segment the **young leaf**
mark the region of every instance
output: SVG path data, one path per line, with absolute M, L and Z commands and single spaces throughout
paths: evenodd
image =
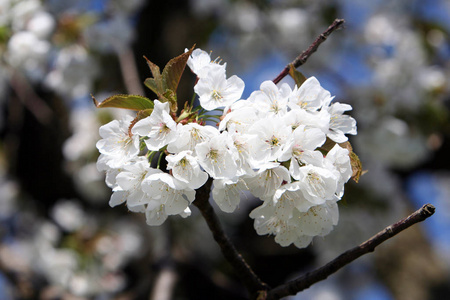
M 93 102 L 97 108 L 102 108 L 109 107 L 120 108 L 134 110 L 138 111 L 148 109 L 153 109 L 154 105 L 153 101 L 145 97 L 137 95 L 122 95 L 118 94 L 120 95 L 115 95 L 110 97 L 106 99 L 100 103 L 92 96 Z
M 150 89 L 157 94 L 162 94 L 165 90 L 163 86 L 163 81 L 161 76 L 160 69 L 157 65 L 153 63 L 144 56 L 153 76 L 153 78 L 147 78 L 144 83 Z
M 307 79 L 301 72 L 297 71 L 293 64 L 288 65 L 290 66 L 289 74 L 294 80 L 298 88 L 299 87 L 303 84 L 303 82 Z
M 153 78 L 147 78 L 146 80 L 145 78 L 144 85 L 146 86 L 155 93 L 158 97 L 159 99 L 159 95 L 163 93 L 162 88 L 162 82 L 163 81 L 159 82 Z
M 189 57 L 194 49 L 195 44 L 190 50 L 170 60 L 166 65 L 163 70 L 162 75 L 163 86 L 164 90 L 163 93 L 168 90 L 176 91 L 183 72 L 187 63 Z

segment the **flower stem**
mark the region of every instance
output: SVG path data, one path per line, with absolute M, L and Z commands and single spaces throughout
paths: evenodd
M 151 165 L 152 163 L 153 159 L 155 155 L 157 152 L 158 151 L 149 151 L 147 154 L 148 161 Z
M 157 169 L 160 169 L 160 164 L 163 156 L 165 156 L 164 152 L 159 152 L 158 162 L 157 165 Z
M 191 99 L 190 103 L 190 107 L 194 107 L 195 97 L 196 99 L 196 94 L 194 93 Z

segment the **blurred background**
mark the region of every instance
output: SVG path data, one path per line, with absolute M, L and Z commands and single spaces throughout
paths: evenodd
M 232 0 L 149 1 L 139 0 L 0 0 L 0 299 L 246 299 L 245 291 L 220 253 L 196 208 L 189 219 L 172 217 L 161 227 L 149 227 L 142 216 L 127 212 L 125 207 L 109 208 L 110 192 L 96 168 L 98 127 L 127 112 L 111 109 L 95 109 L 90 94 L 101 100 L 113 94 L 126 93 L 154 96 L 141 84 L 150 74 L 143 56 L 162 67 L 170 60 L 195 44 L 227 63 L 228 76 L 235 74 L 245 80 L 245 98 L 264 81 L 272 79 L 338 17 L 346 20 L 344 28 L 332 34 L 300 70 L 306 77 L 315 76 L 339 101 L 354 106 L 351 115 L 358 121 L 358 134 L 350 140 L 367 173 L 356 183 L 347 183 L 346 194 L 340 203 L 340 224 L 326 238 L 316 238 L 308 249 L 283 248 L 273 242 L 273 237 L 257 236 L 248 212 L 259 203 L 244 197 L 237 212 L 231 214 L 219 213 L 228 235 L 264 282 L 274 286 L 323 264 L 427 203 L 437 206 L 435 215 L 380 246 L 374 253 L 362 258 L 292 299 L 340 300 L 445 299 L 450 293 L 450 39 L 450 2 L 443 0 L 364 1 L 360 0 L 314 1 L 265 0 L 254 1 Z M 183 76 L 178 98 L 182 101 L 192 98 L 194 77 L 187 71 Z

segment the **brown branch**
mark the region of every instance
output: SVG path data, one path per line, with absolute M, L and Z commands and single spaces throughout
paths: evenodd
M 280 82 L 285 76 L 289 74 L 290 64 L 297 68 L 304 64 L 313 53 L 317 51 L 318 48 L 328 37 L 333 32 L 341 27 L 345 21 L 344 19 L 335 19 L 335 21 L 328 27 L 326 31 L 319 35 L 314 42 L 293 61 L 285 67 L 282 71 L 273 81 L 276 84 Z
M 327 277 L 358 258 L 363 255 L 374 251 L 376 247 L 385 241 L 411 226 L 426 219 L 435 213 L 435 206 L 427 204 L 404 219 L 392 225 L 387 227 L 368 240 L 358 246 L 351 249 L 345 252 L 333 260 L 322 267 L 317 269 L 287 283 L 279 286 L 269 291 L 267 296 L 267 300 L 279 299 L 289 295 L 294 295 L 299 292 L 308 288 L 312 285 L 327 278 Z
M 209 197 L 212 181 L 210 178 L 207 183 L 199 190 L 198 189 L 196 199 L 193 203 L 200 211 L 206 221 L 209 228 L 212 233 L 214 238 L 220 247 L 223 254 L 226 259 L 231 265 L 236 273 L 240 278 L 250 293 L 252 299 L 256 299 L 259 293 L 263 294 L 268 290 L 268 286 L 263 282 L 261 281 L 234 246 L 226 235 L 213 208 L 209 202 Z

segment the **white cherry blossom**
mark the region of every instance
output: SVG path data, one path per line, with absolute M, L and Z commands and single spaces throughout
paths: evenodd
M 251 193 L 256 197 L 263 199 L 272 197 L 276 191 L 282 184 L 290 182 L 290 175 L 288 169 L 278 163 L 271 162 L 273 163 L 266 163 L 265 165 L 261 166 L 254 176 L 244 177 L 244 179 Z
M 254 219 L 254 225 L 255 229 L 259 235 L 270 234 L 275 235 L 275 241 L 279 244 L 284 247 L 294 244 L 299 248 L 307 247 L 311 242 L 314 236 L 323 236 L 328 234 L 337 223 L 339 218 L 337 205 L 335 201 L 326 201 L 325 203 L 311 207 L 305 212 L 301 212 L 297 209 L 293 209 L 290 218 L 280 218 L 280 214 L 277 210 L 276 205 L 272 202 L 268 202 L 255 209 L 250 213 L 250 217 Z
M 220 179 L 214 179 L 213 184 L 212 195 L 214 200 L 221 210 L 228 213 L 235 211 L 240 202 L 242 192 L 247 190 L 247 187 L 245 183 L 242 179 L 237 178 L 236 180 Z
M 283 148 L 288 141 L 292 132 L 291 128 L 284 123 L 281 117 L 274 117 L 262 119 L 254 123 L 249 130 L 248 133 L 254 136 L 250 142 L 253 144 L 252 155 L 255 160 L 262 163 L 277 160 L 283 152 Z
M 199 96 L 200 105 L 207 110 L 212 110 L 221 107 L 227 106 L 240 99 L 242 95 L 245 85 L 242 79 L 234 75 L 227 79 L 226 76 L 225 70 L 221 65 L 217 65 L 214 67 L 209 67 L 208 70 L 207 76 L 200 78 L 194 88 L 195 93 Z
M 324 131 L 329 138 L 338 143 L 342 143 L 347 141 L 348 139 L 344 134 L 348 134 L 357 135 L 356 120 L 348 115 L 344 115 L 343 113 L 352 109 L 350 105 L 346 104 L 336 103 L 329 105 L 329 102 L 326 102 L 322 108 L 320 114 L 329 115 L 330 119 L 329 126 Z
M 151 226 L 158 226 L 162 224 L 167 219 L 168 215 L 165 210 L 165 206 L 158 201 L 151 199 L 148 203 L 145 209 L 145 213 L 146 219 L 147 224 Z
M 291 89 L 288 84 L 284 83 L 279 89 L 272 81 L 264 81 L 260 86 L 260 90 L 253 92 L 250 96 L 248 100 L 249 102 L 254 103 L 256 108 L 261 112 L 265 114 L 270 116 L 279 115 L 284 115 L 287 111 L 287 106 L 288 98 L 291 93 Z
M 264 204 L 256 208 L 251 212 L 249 216 L 254 219 L 254 227 L 256 231 L 259 235 L 271 234 L 276 235 L 283 231 L 287 229 L 287 222 L 282 220 L 274 214 L 275 210 L 273 203 L 269 202 L 265 202 Z
M 308 163 L 317 165 L 322 157 L 322 153 L 314 150 L 322 145 L 326 139 L 325 134 L 320 129 L 312 128 L 307 129 L 303 124 L 295 129 L 290 138 L 283 149 L 283 151 L 279 158 L 280 161 L 286 161 L 291 160 L 291 164 L 290 171 L 293 177 L 297 179 L 298 177 L 298 169 L 300 166 Z
M 297 222 L 296 230 L 299 242 L 295 243 L 298 248 L 298 243 L 303 242 L 302 244 L 306 244 L 304 242 L 310 239 L 305 237 L 323 236 L 327 235 L 332 230 L 333 226 L 337 225 L 339 217 L 338 207 L 336 201 L 327 201 L 320 205 L 312 206 L 309 210 L 305 212 L 295 211 L 294 215 L 290 222 Z M 302 246 L 304 247 L 308 245 Z
M 192 72 L 196 74 L 198 78 L 202 78 L 207 76 L 210 67 L 218 66 L 224 69 L 225 69 L 226 65 L 220 65 L 215 62 L 211 60 L 210 54 L 207 53 L 207 52 L 200 49 L 195 49 L 190 56 L 187 62 L 187 64 L 190 68 Z M 186 53 L 189 49 L 185 49 Z
M 219 130 L 213 126 L 205 125 L 207 126 L 202 126 L 196 123 L 189 123 L 185 125 L 179 124 L 177 126 L 177 135 L 174 141 L 168 145 L 167 150 L 171 153 L 177 153 L 186 150 L 192 151 L 195 155 L 195 148 L 197 144 L 202 143 L 208 141 L 213 137 L 219 135 Z
M 232 132 L 228 134 L 230 135 L 232 141 L 232 145 L 229 146 L 232 151 L 231 152 L 234 156 L 238 168 L 236 176 L 241 176 L 245 175 L 247 176 L 251 176 L 254 174 L 253 167 L 252 150 L 253 146 L 251 143 L 253 136 L 248 134 L 241 134 L 238 132 Z
M 311 111 L 316 111 L 323 106 L 323 104 L 331 98 L 330 92 L 324 89 L 320 84 L 318 80 L 314 77 L 310 77 L 299 87 L 295 86 L 294 90 L 289 96 L 288 106 L 293 110 L 300 109 Z
M 338 175 L 339 180 L 338 181 L 336 193 L 339 198 L 341 198 L 344 192 L 344 184 L 351 178 L 352 174 L 352 169 L 348 150 L 343 148 L 337 144 L 327 153 L 327 154 L 324 160 L 324 164 L 328 169 L 332 169 L 334 167 Z
M 222 120 L 219 125 L 219 130 L 222 131 L 226 129 L 229 133 L 234 131 L 243 133 L 247 131 L 249 127 L 259 119 L 257 112 L 255 108 L 249 106 L 245 106 L 240 109 L 236 109 L 226 114 Z
M 154 100 L 154 109 L 150 116 L 139 121 L 129 130 L 132 118 L 112 122 L 100 128 L 101 140 L 96 144 L 101 154 L 97 163 L 98 170 L 106 172 L 106 184 L 114 190 L 110 200 L 111 207 L 125 202 L 130 211 L 145 213 L 148 225 L 160 225 L 171 215 L 190 216 L 189 206 L 195 199 L 195 190 L 202 187 L 208 180 L 209 175 L 213 180 L 212 197 L 221 210 L 228 213 L 234 212 L 239 206 L 242 194 L 249 192 L 263 202 L 250 213 L 257 234 L 273 234 L 276 242 L 282 246 L 294 245 L 300 248 L 308 246 L 314 237 L 327 235 L 337 223 L 339 218 L 337 203 L 343 195 L 344 185 L 352 175 L 349 151 L 338 144 L 347 141 L 347 134 L 356 134 L 356 120 L 343 113 L 351 109 L 350 105 L 332 102 L 333 98 L 313 76 L 293 90 L 285 83 L 279 87 L 271 81 L 262 82 L 258 91 L 254 91 L 247 100 L 240 99 L 245 83 L 235 75 L 227 79 L 226 66 L 211 61 L 210 54 L 196 48 L 188 58 L 188 65 L 198 78 L 194 91 L 199 97 L 201 108 L 189 108 L 192 114 L 180 121 L 169 112 L 169 104 Z M 157 151 L 165 155 L 167 163 L 166 171 L 150 167 L 149 160 Z M 203 124 L 199 121 L 220 117 L 218 127 Z M 212 110 L 220 107 L 224 108 L 222 115 L 211 115 L 204 110 Z M 139 137 L 147 144 L 146 154 L 139 152 Z M 337 142 L 327 154 L 330 145 L 332 141 Z
M 312 112 L 301 109 L 295 109 L 289 111 L 283 118 L 284 122 L 291 127 L 293 131 L 299 126 L 304 125 L 309 128 L 318 128 L 324 131 L 328 130 L 330 120 L 330 116 L 327 114 L 323 114 L 316 112 Z
M 131 164 L 124 166 L 122 171 L 116 176 L 117 187 L 113 189 L 114 193 L 111 197 L 110 206 L 115 206 L 126 201 L 128 209 L 131 211 L 135 211 L 144 212 L 144 206 L 149 201 L 150 197 L 142 191 L 141 184 L 144 179 L 152 174 L 162 173 L 162 170 L 151 168 L 145 157 L 141 157 L 141 159 Z
M 209 175 L 215 179 L 230 179 L 236 176 L 238 168 L 235 159 L 236 155 L 231 151 L 233 141 L 225 131 L 219 135 L 212 138 L 208 141 L 198 144 L 195 149 L 199 163 L 205 171 L 207 171 Z
M 139 137 L 136 135 L 129 135 L 129 127 L 133 118 L 127 115 L 121 121 L 114 120 L 100 127 L 99 132 L 102 139 L 97 142 L 96 146 L 100 153 L 105 155 L 103 158 L 108 166 L 112 168 L 118 168 L 125 164 L 129 160 L 135 157 L 139 154 Z
M 202 186 L 207 181 L 208 177 L 207 173 L 201 170 L 196 158 L 192 156 L 192 151 L 187 150 L 179 153 L 175 155 L 169 155 L 165 157 L 168 162 L 167 169 L 172 171 L 172 175 L 177 179 L 181 181 L 186 183 L 188 187 L 192 189 L 196 189 Z
M 155 104 L 154 109 L 150 116 L 138 121 L 132 128 L 132 134 L 138 134 L 141 136 L 145 136 L 150 137 L 145 140 L 148 149 L 153 151 L 157 151 L 169 143 L 175 140 L 177 135 L 176 134 L 177 126 L 175 122 L 172 118 L 169 113 L 169 103 L 167 102 L 163 103 L 158 100 L 155 100 L 154 103 Z
M 151 199 L 147 202 L 146 213 L 147 223 L 150 225 L 156 225 L 160 222 L 164 222 L 168 215 L 174 215 L 179 214 L 186 215 L 188 206 L 195 198 L 195 191 L 187 187 L 186 183 L 180 181 L 169 174 L 163 172 L 150 175 L 143 180 L 141 184 L 142 190 L 149 195 Z
M 301 186 L 301 190 L 306 200 L 315 205 L 322 204 L 327 200 L 333 199 L 335 193 L 337 188 L 337 181 L 338 179 L 334 173 L 326 168 L 318 167 L 311 165 L 307 165 L 300 168 L 299 176 L 298 181 Z M 310 204 L 306 203 L 298 210 L 304 211 L 306 206 L 309 208 Z

